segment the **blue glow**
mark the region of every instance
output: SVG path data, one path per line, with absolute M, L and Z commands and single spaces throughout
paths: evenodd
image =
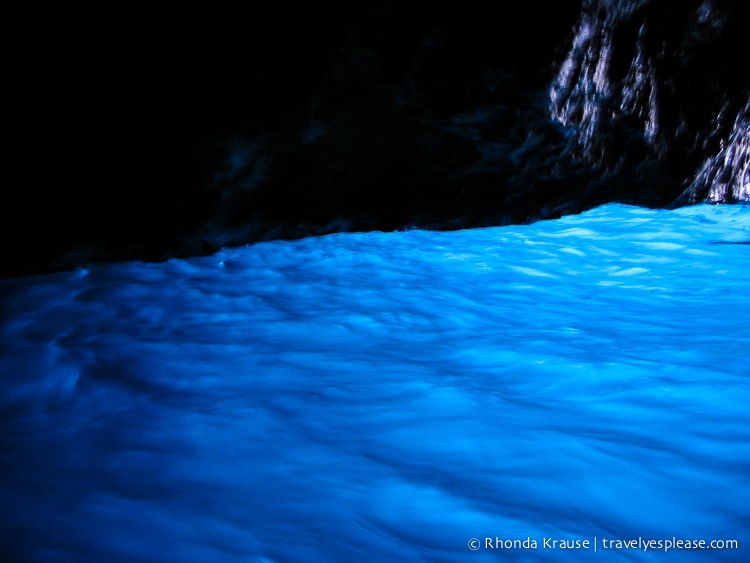
M 535 224 L 460 231 L 344 234 L 224 250 L 213 256 L 155 264 L 133 262 L 0 282 L 0 468 L 0 542 L 11 559 L 38 561 L 575 561 L 597 557 L 603 560 L 746 561 L 750 544 L 750 358 L 750 245 L 717 243 L 750 241 L 750 207 L 701 205 L 667 212 L 609 204 L 580 215 Z M 654 554 L 631 549 L 594 554 L 542 549 L 542 539 L 673 538 L 739 540 L 740 550 Z M 485 550 L 485 538 L 536 539 L 539 549 Z M 481 538 L 482 548 L 473 554 L 466 545 L 470 538 Z

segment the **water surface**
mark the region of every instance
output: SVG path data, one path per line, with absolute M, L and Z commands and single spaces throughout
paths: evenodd
M 132 262 L 0 282 L 0 543 L 10 561 L 577 561 L 746 561 L 750 544 L 750 362 L 747 343 L 750 339 L 750 207 L 701 205 L 668 212 L 609 204 L 580 215 L 528 225 L 446 232 L 350 233 L 224 250 L 213 256 L 151 264 Z M 601 539 L 738 539 L 740 550 L 642 552 L 638 549 L 602 550 Z M 597 540 L 599 551 L 544 549 L 543 538 Z M 538 541 L 538 548 L 487 549 L 485 539 Z M 480 539 L 480 550 L 469 550 L 469 539 Z

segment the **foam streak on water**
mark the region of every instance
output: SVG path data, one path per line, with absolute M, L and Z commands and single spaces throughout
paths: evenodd
M 126 263 L 0 282 L 0 542 L 11 561 L 498 561 L 657 560 L 742 561 L 750 544 L 750 395 L 748 343 L 750 339 L 750 245 L 750 214 L 750 207 L 702 205 L 669 212 L 610 205 L 575 216 L 528 225 L 448 232 L 341 234 L 225 250 L 213 256 L 158 264 Z M 699 554 L 569 553 L 548 550 L 468 551 L 468 539 L 501 538 L 634 538 L 738 539 L 742 550 Z

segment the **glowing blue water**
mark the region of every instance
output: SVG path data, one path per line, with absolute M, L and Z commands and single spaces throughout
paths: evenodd
M 228 250 L 213 256 L 158 264 L 126 263 L 0 282 L 0 507 L 0 539 L 5 557 L 23 561 L 567 561 L 693 560 L 694 549 L 644 555 L 637 550 L 602 551 L 601 539 L 736 539 L 741 549 L 700 553 L 700 561 L 750 561 L 750 354 L 750 245 L 724 243 L 750 241 L 750 207 L 703 205 L 669 212 L 609 205 L 583 214 L 531 225 L 448 232 L 342 234 Z M 544 537 L 598 540 L 598 553 L 543 548 Z M 486 538 L 537 540 L 537 549 L 488 550 Z M 481 549 L 470 552 L 468 539 L 480 538 Z

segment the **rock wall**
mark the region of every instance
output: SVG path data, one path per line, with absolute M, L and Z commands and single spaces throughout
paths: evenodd
M 380 1 L 347 6 L 324 2 L 301 7 L 283 2 L 246 13 L 199 9 L 168 13 L 138 11 L 100 12 L 95 20 L 71 10 L 25 18 L 28 42 L 37 46 L 11 72 L 14 116 L 18 117 L 11 157 L 20 170 L 3 205 L 6 249 L 0 276 L 73 268 L 96 261 L 132 259 L 154 260 L 208 253 L 222 246 L 348 230 L 388 230 L 415 227 L 445 229 L 528 222 L 578 212 L 612 200 L 655 207 L 705 202 L 730 202 L 748 198 L 748 96 L 750 80 L 740 2 L 725 0 L 574 0 L 552 3 L 529 1 L 500 17 L 483 2 L 473 0 L 443 8 L 424 2 Z

